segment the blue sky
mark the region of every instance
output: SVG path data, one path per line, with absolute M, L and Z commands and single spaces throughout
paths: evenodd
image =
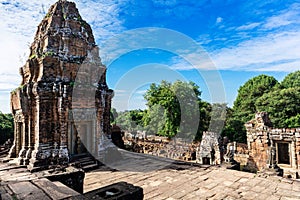
M 154 27 L 167 29 L 186 36 L 194 41 L 205 51 L 207 56 L 214 65 L 213 69 L 189 63 L 176 51 L 171 52 L 161 49 L 143 48 L 128 52 L 113 59 L 113 63 L 108 63 L 107 80 L 110 88 L 115 89 L 115 96 L 113 104 L 119 110 L 138 108 L 144 108 L 144 103 L 141 96 L 151 81 L 147 76 L 151 76 L 154 82 L 159 82 L 159 78 L 163 72 L 170 81 L 176 78 L 193 81 L 201 87 L 203 99 L 210 102 L 215 100 L 211 97 L 213 92 L 209 85 L 215 81 L 212 77 L 208 82 L 205 74 L 209 74 L 211 70 L 220 75 L 222 87 L 224 87 L 226 97 L 225 101 L 231 107 L 237 94 L 238 88 L 250 78 L 260 74 L 265 74 L 273 76 L 280 81 L 289 73 L 300 69 L 300 2 L 287 0 L 247 0 L 243 1 L 237 0 L 192 0 L 188 1 L 170 0 L 109 0 L 97 1 L 77 0 L 75 2 L 83 19 L 91 24 L 97 43 L 100 49 L 107 46 L 112 37 L 137 28 Z M 33 41 L 34 34 L 37 26 L 54 0 L 27 1 L 23 0 L 0 0 L 0 86 L 0 110 L 5 113 L 9 112 L 9 92 L 18 86 L 20 82 L 19 69 L 27 59 L 29 46 Z M 123 87 L 127 83 L 124 78 L 136 84 L 132 86 L 130 91 Z M 188 52 L 185 58 L 194 58 L 199 55 Z M 139 42 L 129 37 L 124 43 Z M 145 81 L 137 82 L 138 76 L 142 77 Z M 106 58 L 102 56 L 102 60 L 105 64 Z M 145 74 L 136 74 L 142 70 Z M 169 35 L 162 36 L 168 39 Z M 127 99 L 121 99 L 125 95 Z

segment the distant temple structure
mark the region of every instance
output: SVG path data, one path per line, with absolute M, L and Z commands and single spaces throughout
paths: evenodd
M 268 168 L 280 167 L 283 171 L 283 175 L 289 177 L 299 178 L 300 170 L 300 128 L 272 128 L 272 124 L 266 112 L 257 112 L 254 119 L 250 121 L 245 124 L 247 131 L 247 143 L 250 158 L 255 166 L 258 170 L 262 170 Z
M 98 51 L 90 25 L 82 19 L 74 3 L 63 0 L 52 5 L 47 14 L 39 25 L 33 42 L 30 48 L 30 55 L 24 66 L 20 68 L 22 80 L 20 87 L 11 92 L 11 108 L 15 123 L 14 142 L 9 154 L 9 158 L 16 158 L 18 164 L 33 167 L 54 164 L 67 163 L 70 156 L 88 151 L 97 156 L 101 143 L 101 137 L 110 132 L 110 110 L 113 91 L 109 89 L 106 83 L 106 68 L 101 62 Z

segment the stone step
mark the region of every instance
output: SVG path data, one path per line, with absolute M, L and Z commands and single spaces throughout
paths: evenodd
M 89 161 L 80 162 L 80 164 L 84 166 L 87 165 L 98 163 L 94 160 L 87 160 Z
M 92 155 L 88 153 L 81 153 L 83 154 L 79 154 L 73 155 L 71 156 L 70 161 L 74 161 L 82 158 L 92 157 Z
M 78 161 L 82 162 L 94 160 L 94 158 L 90 157 L 84 157 L 86 158 L 82 158 L 75 160 Z
M 91 170 L 96 169 L 99 167 L 99 163 L 92 155 L 88 153 L 83 153 L 85 154 L 80 154 L 72 156 L 70 164 L 77 167 L 82 169 L 86 172 Z
M 87 172 L 98 168 L 99 167 L 98 163 L 94 163 L 94 164 L 87 165 L 82 167 L 82 169 L 85 171 L 83 172 Z

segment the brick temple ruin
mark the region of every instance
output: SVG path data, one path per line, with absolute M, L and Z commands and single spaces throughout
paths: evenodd
M 11 108 L 15 123 L 14 142 L 9 154 L 9 158 L 16 158 L 18 164 L 33 167 L 45 165 L 52 163 L 68 163 L 70 156 L 89 151 L 94 155 L 99 153 L 99 149 L 101 137 L 110 132 L 110 117 L 111 99 L 113 95 L 113 91 L 109 89 L 106 83 L 106 68 L 101 62 L 97 46 L 90 25 L 82 19 L 74 3 L 63 0 L 60 0 L 52 6 L 38 27 L 34 40 L 30 48 L 30 55 L 24 66 L 19 69 L 22 79 L 21 86 L 11 92 Z
M 258 170 L 262 170 L 270 168 L 274 168 L 278 167 L 283 170 L 283 175 L 290 177 L 299 178 L 300 168 L 300 128 L 284 128 L 280 129 L 276 128 L 272 128 L 272 125 L 267 113 L 265 112 L 256 113 L 255 119 L 252 120 L 245 124 L 247 131 L 247 143 L 249 154 L 249 158 Z
M 223 160 L 222 157 L 223 157 L 222 144 L 222 139 L 219 134 L 212 132 L 203 132 L 202 139 L 199 148 L 197 156 L 197 160 L 199 160 L 199 163 L 207 165 L 220 165 Z

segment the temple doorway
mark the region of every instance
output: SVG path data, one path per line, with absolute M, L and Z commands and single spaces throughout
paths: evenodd
M 290 165 L 290 156 L 289 147 L 289 143 L 277 143 L 277 160 L 278 164 L 286 164 Z
M 92 121 L 85 121 L 87 122 L 82 122 L 74 123 L 71 124 L 70 134 L 69 141 L 70 151 L 72 155 L 76 154 L 89 153 L 87 152 L 93 153 L 94 149 L 94 144 L 95 138 L 94 140 L 95 135 L 95 131 L 93 131 L 93 125 Z

